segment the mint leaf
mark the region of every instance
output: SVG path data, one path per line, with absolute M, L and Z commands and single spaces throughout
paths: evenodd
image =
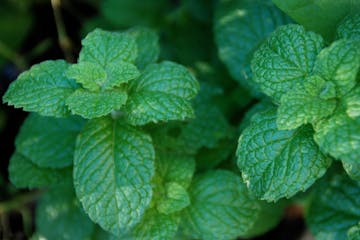
M 100 66 L 94 63 L 88 62 L 82 62 L 80 63 L 71 65 L 67 70 L 65 73 L 66 77 L 76 80 L 77 83 L 82 84 L 83 87 L 92 91 L 96 91 L 100 90 L 101 85 L 106 81 L 106 71 Z
M 35 188 L 39 188 L 57 185 L 66 182 L 65 180 L 72 175 L 72 171 L 70 168 L 60 169 L 41 168 L 33 163 L 28 159 L 20 153 L 16 152 L 12 156 L 10 160 L 9 167 L 9 176 L 10 182 L 18 188 L 28 188 L 30 189 Z
M 182 128 L 179 138 L 184 144 L 184 148 L 191 149 L 195 152 L 202 147 L 213 148 L 216 146 L 219 140 L 228 137 L 230 134 L 230 126 L 221 110 L 215 105 L 211 99 L 203 99 L 204 93 L 200 93 L 194 101 L 195 119 L 193 119 Z
M 306 78 L 303 83 L 298 84 L 291 90 L 284 94 L 281 98 L 281 103 L 278 109 L 277 125 L 280 130 L 289 130 L 294 129 L 304 124 L 316 122 L 317 121 L 332 114 L 336 106 L 336 98 L 335 85 L 331 82 L 327 82 L 317 75 L 313 75 Z
M 231 172 L 223 170 L 210 171 L 195 178 L 190 188 L 191 205 L 184 210 L 181 227 L 183 231 L 192 238 L 201 239 L 234 239 L 238 237 L 248 237 L 265 232 L 276 224 L 279 220 L 281 216 L 281 210 L 275 205 L 271 205 L 257 200 L 250 196 L 245 186 L 240 177 Z M 269 206 L 273 207 L 273 212 L 266 212 Z M 263 221 L 258 226 L 258 221 Z
M 66 101 L 66 103 L 73 114 L 77 114 L 85 118 L 89 119 L 101 117 L 106 115 L 110 113 L 114 110 L 119 110 L 125 103 L 127 99 L 127 94 L 123 90 L 119 90 L 98 92 L 92 92 L 81 89 L 77 89 L 72 95 L 70 95 Z
M 64 60 L 56 60 L 54 61 L 46 61 L 39 64 L 35 65 L 30 69 L 20 74 L 16 81 L 11 84 L 3 98 L 3 101 L 17 108 L 22 108 L 26 111 L 36 112 L 44 116 L 65 117 L 69 115 L 70 113 L 65 103 L 66 98 L 73 93 L 78 86 L 75 81 L 69 79 L 64 76 L 64 73 L 67 69 L 69 65 Z
M 37 231 L 47 239 L 69 240 L 74 239 L 88 239 L 92 234 L 94 225 L 81 208 L 79 203 L 76 198 L 72 186 L 67 186 L 65 187 L 53 189 L 47 192 L 42 196 L 36 209 L 36 223 Z
M 136 60 L 135 63 L 138 68 L 142 70 L 148 65 L 156 62 L 160 54 L 159 38 L 156 32 L 148 28 L 140 27 L 135 27 L 137 28 L 133 28 L 128 31 L 129 34 L 135 37 L 136 43 L 138 47 L 138 55 Z
M 15 143 L 17 151 L 19 152 L 35 164 L 41 167 L 60 168 L 72 165 L 76 138 L 84 124 L 84 120 L 78 117 L 60 118 L 43 117 L 37 114 L 30 114 L 24 122 L 16 139 Z
M 179 211 L 183 209 L 189 205 L 190 204 L 190 200 L 187 192 L 185 188 L 181 185 L 175 182 L 170 182 L 166 184 L 165 185 L 165 196 L 158 201 L 157 206 L 157 210 L 161 213 L 168 215 Z
M 347 233 L 347 240 L 359 240 L 360 238 L 360 225 L 358 222 L 358 224 L 350 228 Z
M 336 86 L 337 92 L 337 96 L 341 97 L 354 87 L 356 83 L 356 79 L 360 66 L 360 41 L 355 41 L 343 39 L 336 41 L 328 47 L 322 50 L 317 57 L 314 68 L 314 72 L 322 77 L 326 80 L 332 81 Z
M 132 82 L 131 87 L 131 91 L 135 93 L 140 92 L 160 92 L 169 94 L 180 97 L 186 100 L 190 100 L 195 97 L 199 90 L 199 84 L 193 75 L 183 66 L 179 64 L 169 61 L 165 61 L 158 64 L 152 64 L 147 67 L 142 74 L 141 77 Z
M 259 95 L 259 87 L 256 83 L 252 81 L 252 73 L 250 67 L 250 62 L 253 56 L 254 52 L 267 36 L 279 26 L 289 22 L 289 19 L 269 1 L 249 1 L 235 0 L 225 1 L 223 0 L 218 3 L 216 10 L 215 29 L 215 36 L 220 58 L 226 65 L 229 70 L 232 77 L 256 95 Z
M 129 34 L 123 33 L 110 32 L 99 29 L 95 29 L 95 30 L 88 34 L 82 41 L 82 48 L 79 55 L 79 62 L 91 62 L 96 64 L 105 68 L 108 64 L 113 63 L 113 64 L 118 63 L 123 61 L 130 62 L 135 62 L 137 55 L 137 48 L 136 43 L 134 37 L 130 36 Z
M 358 13 L 359 14 L 355 14 L 347 16 L 339 25 L 337 29 L 337 37 L 338 39 L 342 38 L 349 39 L 355 39 L 360 40 L 360 14 Z
M 153 209 L 149 209 L 145 214 L 143 219 L 141 223 L 136 226 L 130 233 L 122 237 L 122 239 L 133 240 L 172 240 L 175 236 L 178 229 L 179 220 L 178 216 L 171 215 L 167 215 L 160 213 Z
M 193 175 L 195 171 L 195 161 L 193 157 L 187 156 L 183 154 L 177 154 L 172 152 L 168 152 L 157 150 L 156 165 L 158 174 L 161 178 L 164 183 L 171 182 L 175 182 L 179 184 L 186 189 L 190 185 Z
M 328 0 L 290 0 L 286 1 L 276 0 L 272 0 L 278 7 L 292 18 L 297 22 L 302 25 L 307 29 L 314 31 L 321 34 L 328 40 L 333 39 L 335 29 L 337 25 L 347 14 L 352 13 L 357 13 L 360 9 L 360 5 L 357 1 L 347 0 L 338 1 Z
M 260 84 L 261 90 L 267 95 L 273 98 L 274 101 L 279 102 L 282 95 L 294 87 L 298 83 L 303 82 L 304 78 L 311 73 L 317 55 L 323 47 L 324 45 L 322 37 L 312 32 L 306 32 L 304 28 L 299 25 L 290 24 L 288 25 L 279 27 L 271 34 L 266 42 L 261 45 L 255 53 L 251 63 L 255 81 Z
M 356 118 L 360 116 L 360 86 L 357 86 L 345 96 L 343 97 L 342 101 L 343 101 L 346 108 L 346 114 L 352 118 Z
M 346 172 L 350 178 L 356 181 L 360 181 L 360 165 L 359 161 L 355 161 L 357 162 L 341 162 L 343 163 L 343 167 Z
M 129 82 L 131 80 L 135 79 L 139 77 L 140 73 L 135 65 L 130 63 L 119 61 L 121 62 L 111 63 L 113 64 L 108 64 L 106 68 L 107 74 L 107 81 L 103 84 L 102 88 L 106 90 L 109 90 L 114 88 L 115 87 L 119 87 L 121 84 Z
M 276 109 L 271 108 L 254 116 L 249 126 L 244 130 L 239 139 L 237 154 L 237 163 L 243 178 L 251 192 L 260 199 L 270 201 L 276 201 L 283 197 L 290 198 L 300 191 L 304 191 L 308 188 L 319 178 L 325 173 L 331 162 L 330 159 L 323 155 L 314 141 L 313 136 L 314 132 L 310 126 L 304 126 L 298 129 L 286 131 L 284 130 L 278 130 L 276 123 Z
M 115 121 L 110 118 L 100 118 L 91 120 L 87 123 L 78 138 L 76 148 L 74 162 L 74 183 L 77 195 L 82 204 L 85 211 L 93 221 L 97 223 L 106 230 L 111 232 L 116 235 L 120 234 L 124 230 L 128 230 L 140 221 L 145 209 L 149 207 L 152 195 L 152 190 L 150 181 L 154 173 L 154 151 L 150 137 L 142 132 L 135 129 L 118 121 Z
M 317 124 L 315 128 L 316 134 L 315 132 L 314 138 L 317 143 L 322 151 L 329 154 L 335 158 L 347 162 L 358 162 L 360 157 L 360 117 L 354 118 L 349 117 L 346 113 L 340 109 L 330 118 L 322 121 Z
M 130 124 L 137 125 L 143 125 L 152 122 L 183 119 L 193 117 L 193 111 L 191 105 L 188 101 L 192 99 L 197 93 L 199 89 L 199 84 L 189 71 L 184 67 L 178 64 L 171 62 L 161 62 L 163 63 L 149 65 L 144 71 L 141 76 L 134 81 L 131 82 L 131 92 L 127 103 L 124 110 L 126 112 L 127 120 Z
M 75 79 L 79 83 L 86 89 L 93 91 L 99 91 L 100 89 L 109 90 L 120 85 L 138 77 L 140 74 L 135 65 L 125 62 L 119 61 L 115 63 L 110 63 L 104 68 L 94 63 L 88 62 L 79 62 L 81 63 L 71 65 L 66 72 L 66 76 Z
M 311 231 L 315 236 L 316 239 L 323 240 L 345 240 L 347 231 L 350 227 L 358 223 L 360 218 L 360 200 L 358 197 L 360 193 L 360 183 L 349 179 L 345 174 L 336 174 L 326 179 L 327 181 L 317 187 L 308 211 L 306 219 Z

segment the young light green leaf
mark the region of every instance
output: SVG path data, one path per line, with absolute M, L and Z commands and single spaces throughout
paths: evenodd
M 17 136 L 15 143 L 17 151 L 19 152 L 30 160 L 35 164 L 41 167 L 57 168 L 61 168 L 72 165 L 76 138 L 83 126 L 85 121 L 78 117 L 59 118 L 43 117 L 37 114 L 32 113 L 27 118 L 21 127 L 19 134 Z
M 277 224 L 282 214 L 282 212 L 277 205 L 267 204 L 251 197 L 240 177 L 231 172 L 223 170 L 210 171 L 195 178 L 190 188 L 191 205 L 185 209 L 182 219 L 181 227 L 184 232 L 192 238 L 213 240 L 218 239 L 234 239 L 238 237 L 250 237 L 256 235 L 261 234 Z M 267 212 L 270 205 L 273 212 Z M 262 224 L 258 225 L 259 220 Z
M 69 116 L 70 112 L 65 104 L 66 98 L 73 93 L 78 86 L 75 81 L 65 77 L 64 73 L 68 68 L 69 64 L 62 60 L 51 61 L 53 60 L 43 62 L 34 66 L 20 75 L 10 86 L 3 98 L 3 101 L 17 108 L 22 108 L 26 111 L 36 112 L 44 116 L 63 117 Z
M 360 40 L 360 14 L 358 13 L 359 14 L 355 14 L 347 16 L 339 25 L 337 29 L 337 38 L 339 39 L 343 38 L 348 39 L 355 39 Z
M 347 175 L 343 173 L 344 174 L 336 174 L 325 180 L 328 180 L 316 188 L 306 219 L 311 231 L 315 236 L 316 239 L 323 240 L 345 240 L 347 231 L 350 227 L 358 223 L 360 218 L 360 200 L 358 197 L 360 193 L 360 183 L 349 179 Z
M 195 160 L 191 157 L 184 154 L 177 154 L 170 151 L 165 151 L 157 150 L 156 164 L 157 168 L 157 172 L 161 178 L 164 183 L 175 182 L 179 184 L 186 189 L 190 185 L 193 175 L 195 171 Z
M 165 196 L 158 201 L 157 204 L 157 210 L 161 213 L 168 215 L 180 211 L 186 207 L 189 206 L 190 202 L 189 196 L 185 188 L 181 185 L 176 182 L 169 182 L 165 184 Z
M 304 28 L 299 25 L 290 24 L 288 25 L 279 27 L 273 32 L 265 43 L 263 43 L 255 53 L 251 63 L 255 81 L 260 84 L 261 89 L 264 93 L 273 98 L 276 102 L 280 101 L 282 95 L 290 90 L 298 83 L 303 82 L 304 78 L 311 73 L 317 54 L 320 52 L 324 45 L 323 40 L 320 36 L 312 32 L 306 32 Z
M 190 100 L 195 97 L 198 92 L 200 87 L 198 82 L 192 74 L 186 68 L 179 64 L 169 61 L 165 61 L 158 64 L 152 64 L 147 67 L 142 74 L 141 77 L 132 82 L 131 89 L 134 92 L 161 92 L 174 95 L 182 98 L 186 100 Z
M 259 95 L 259 87 L 252 79 L 252 73 L 250 67 L 250 63 L 254 52 L 267 36 L 279 26 L 288 23 L 289 19 L 277 8 L 269 1 L 253 1 L 233 0 L 227 1 L 221 0 L 216 7 L 215 32 L 216 41 L 219 51 L 219 56 L 226 65 L 234 79 L 251 91 L 254 95 Z
M 290 0 L 286 1 L 278 0 L 272 0 L 278 7 L 292 18 L 297 22 L 302 25 L 307 29 L 314 31 L 323 35 L 328 41 L 333 39 L 335 31 L 337 25 L 347 14 L 352 13 L 357 13 L 360 9 L 360 5 L 358 1 L 348 0 L 335 1 L 331 0 Z
M 191 103 L 177 96 L 165 93 L 159 92 L 140 92 L 130 96 L 124 108 L 124 112 L 126 113 L 126 118 L 127 122 L 133 125 L 144 125 L 150 122 L 156 123 L 161 121 L 176 120 L 183 120 L 194 117 L 194 112 L 192 108 Z
M 141 76 L 134 81 L 132 81 L 131 88 L 131 93 L 128 101 L 125 107 L 126 116 L 129 123 L 135 125 L 143 125 L 152 122 L 183 119 L 193 117 L 194 114 L 191 105 L 188 101 L 195 97 L 199 89 L 199 85 L 197 81 L 189 71 L 184 67 L 178 64 L 171 62 L 161 62 L 163 63 L 149 65 L 144 71 Z
M 66 101 L 66 103 L 73 114 L 77 114 L 85 118 L 89 119 L 101 117 L 106 115 L 110 113 L 114 110 L 119 110 L 125 103 L 127 99 L 127 93 L 121 90 L 106 91 L 98 92 L 93 92 L 87 91 L 83 89 L 78 89 L 71 95 L 70 95 Z
M 91 120 L 87 123 L 78 138 L 76 148 L 74 162 L 74 183 L 77 195 L 82 204 L 85 211 L 93 221 L 97 223 L 106 230 L 116 235 L 131 228 L 136 224 L 139 223 L 144 212 L 149 207 L 152 196 L 152 189 L 150 181 L 154 173 L 154 151 L 150 137 L 142 132 L 120 122 L 105 117 Z
M 91 62 L 99 65 L 105 68 L 108 64 L 112 63 L 116 63 L 122 61 L 131 62 L 135 62 L 137 55 L 137 48 L 136 43 L 134 37 L 130 36 L 129 34 L 123 33 L 110 32 L 99 29 L 95 29 L 95 30 L 88 34 L 82 41 L 82 48 L 79 55 L 79 62 Z
M 46 187 L 58 185 L 71 180 L 72 170 L 71 168 L 58 169 L 42 168 L 38 166 L 21 154 L 22 153 L 15 152 L 12 156 L 10 160 L 9 167 L 9 176 L 10 182 L 18 188 L 29 188 L 29 189 Z
M 360 86 L 355 87 L 355 88 L 342 98 L 342 100 L 346 108 L 346 112 L 349 117 L 354 118 L 360 117 Z
M 141 223 L 136 226 L 131 232 L 121 238 L 121 239 L 132 240 L 173 240 L 177 232 L 179 223 L 179 217 L 174 215 L 167 215 L 160 213 L 154 209 L 149 209 L 145 214 L 143 219 Z
M 100 90 L 101 85 L 106 81 L 107 76 L 106 72 L 100 65 L 90 62 L 82 62 L 80 63 L 71 65 L 67 70 L 65 73 L 66 77 L 73 79 L 75 79 L 77 83 L 82 84 L 83 88 L 93 91 L 97 91 Z
M 357 74 L 359 70 L 360 66 L 360 41 L 356 41 L 350 40 L 342 39 L 335 42 L 331 45 L 321 51 L 317 57 L 314 68 L 314 73 L 318 74 L 326 80 L 332 81 L 336 86 L 337 94 L 338 98 L 344 95 L 355 86 Z
M 329 154 L 335 158 L 347 162 L 358 162 L 360 158 L 360 117 L 352 118 L 348 116 L 345 112 L 340 109 L 330 118 L 322 121 L 317 124 L 315 128 L 316 134 L 315 132 L 314 138 L 317 143 L 322 151 Z
M 299 83 L 291 90 L 284 94 L 281 98 L 281 103 L 277 112 L 277 125 L 280 130 L 288 130 L 295 129 L 304 124 L 316 122 L 317 121 L 332 114 L 336 107 L 336 93 L 334 84 L 331 82 L 323 80 L 322 78 L 316 75 L 313 75 L 306 78 L 303 83 Z
M 124 83 L 126 83 L 130 81 L 139 77 L 140 73 L 135 65 L 131 63 L 119 61 L 119 62 L 109 64 L 106 66 L 107 78 L 106 82 L 103 84 L 102 88 L 106 90 L 109 90 L 119 86 Z
M 138 50 L 138 55 L 136 60 L 135 63 L 138 68 L 142 70 L 148 65 L 156 62 L 158 58 L 160 53 L 159 38 L 156 32 L 153 30 L 149 28 L 139 27 L 135 27 L 137 28 L 133 28 L 128 31 L 129 34 L 135 37 L 136 42 Z
M 271 108 L 254 116 L 249 126 L 244 130 L 239 139 L 237 154 L 237 163 L 243 178 L 251 192 L 256 196 L 261 199 L 269 201 L 276 201 L 283 197 L 290 198 L 300 191 L 304 191 L 308 188 L 319 178 L 325 173 L 331 162 L 319 149 L 313 139 L 314 132 L 311 127 L 307 125 L 295 130 L 278 130 L 276 123 L 276 109 Z
M 350 178 L 356 181 L 360 181 L 360 162 L 358 161 L 354 162 L 342 162 L 343 166 L 344 169 Z
M 71 185 L 54 189 L 47 192 L 42 196 L 36 209 L 36 226 L 39 233 L 47 239 L 67 240 L 78 239 L 87 239 L 92 235 L 94 224 L 83 211 L 80 206 L 80 204 L 76 198 Z
M 360 238 L 360 223 L 358 223 L 358 224 L 350 228 L 347 233 L 347 240 L 359 240 Z

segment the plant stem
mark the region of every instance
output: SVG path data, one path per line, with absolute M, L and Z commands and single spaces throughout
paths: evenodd
M 51 4 L 53 9 L 54 16 L 57 30 L 59 44 L 64 54 L 65 58 L 68 62 L 74 62 L 74 58 L 72 52 L 72 44 L 71 40 L 67 35 L 61 12 L 61 0 L 51 0 Z
M 10 211 L 19 209 L 20 208 L 26 204 L 35 200 L 43 193 L 40 191 L 31 191 L 33 192 L 28 192 L 17 196 L 12 199 L 9 200 L 4 202 L 0 202 L 0 215 Z
M 0 55 L 9 60 L 15 64 L 19 70 L 23 71 L 27 69 L 28 68 L 28 64 L 27 64 L 25 59 L 21 56 L 15 52 L 8 46 L 3 42 L 0 39 Z

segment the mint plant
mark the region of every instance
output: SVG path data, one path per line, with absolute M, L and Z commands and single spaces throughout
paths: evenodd
M 259 48 L 254 54 L 251 64 L 254 82 L 258 85 L 262 92 L 272 99 L 274 105 L 253 115 L 249 124 L 243 131 L 239 139 L 237 154 L 237 163 L 249 190 L 260 199 L 273 202 L 283 198 L 290 198 L 299 192 L 306 190 L 325 174 L 333 160 L 341 161 L 345 170 L 352 179 L 359 180 L 358 170 L 359 142 L 359 121 L 357 111 L 357 104 L 360 61 L 360 39 L 357 34 L 360 21 L 360 14 L 347 16 L 338 27 L 335 40 L 327 46 L 321 35 L 307 31 L 300 25 L 290 24 L 277 28 Z M 323 184 L 310 207 L 308 222 L 317 239 L 345 239 L 347 230 L 359 221 L 358 211 L 359 205 L 357 198 L 350 200 L 359 189 L 357 182 L 352 182 L 344 173 L 337 173 L 333 180 L 327 178 L 329 186 Z M 337 224 L 329 219 L 332 214 L 343 223 L 342 227 L 331 228 L 332 224 Z M 353 189 L 346 192 L 352 185 Z
M 356 11 L 360 5 L 352 1 L 290 1 L 224 0 L 214 1 L 214 9 L 205 1 L 184 0 L 176 4 L 165 1 L 149 1 L 146 5 L 127 0 L 105 0 L 99 5 L 100 15 L 90 21 L 111 29 L 133 27 L 127 30 L 109 32 L 98 28 L 85 35 L 76 64 L 61 60 L 48 60 L 35 65 L 23 73 L 11 84 L 2 100 L 7 104 L 30 112 L 16 137 L 15 150 L 9 165 L 9 179 L 17 188 L 28 188 L 39 197 L 35 212 L 36 230 L 31 239 L 224 239 L 251 238 L 265 233 L 276 226 L 282 218 L 287 218 L 287 206 L 299 205 L 308 227 L 316 239 L 359 239 L 360 201 L 357 196 L 360 191 L 359 130 L 360 15 Z M 214 43 L 208 39 L 212 27 L 214 31 Z M 138 26 L 132 27 L 137 24 L 153 26 L 156 30 Z M 155 11 L 143 13 L 150 5 Z M 314 21 L 319 10 L 323 16 Z
M 240 177 L 228 170 L 209 170 L 206 174 L 194 175 L 196 167 L 206 170 L 218 164 L 229 155 L 232 148 L 217 155 L 209 165 L 196 155 L 200 152 L 210 155 L 232 138 L 231 128 L 219 109 L 211 103 L 212 97 L 220 91 L 203 82 L 200 94 L 194 99 L 199 90 L 199 83 L 188 69 L 176 63 L 168 61 L 156 63 L 159 53 L 158 38 L 155 32 L 145 28 L 135 28 L 125 32 L 112 32 L 96 29 L 84 38 L 77 63 L 71 65 L 63 60 L 49 60 L 36 65 L 23 73 L 11 85 L 2 99 L 8 104 L 32 112 L 25 121 L 16 139 L 16 151 L 11 159 L 9 169 L 11 183 L 20 188 L 47 188 L 36 210 L 37 237 L 69 239 L 109 239 L 119 237 L 127 239 L 173 239 L 178 235 L 205 238 L 233 238 L 239 236 L 252 236 L 262 233 L 276 224 L 281 216 L 283 204 L 270 204 L 255 199 L 249 195 Z M 210 207 L 213 212 L 206 213 Z M 234 227 L 244 223 L 240 228 Z

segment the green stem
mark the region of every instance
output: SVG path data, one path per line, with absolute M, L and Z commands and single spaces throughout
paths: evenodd
M 0 202 L 0 215 L 10 211 L 17 210 L 26 204 L 36 200 L 42 193 L 41 191 L 31 191 L 33 192 L 28 192 L 14 197 L 14 198 L 4 202 Z
M 51 0 L 51 4 L 53 9 L 54 16 L 57 29 L 58 37 L 59 44 L 64 54 L 65 58 L 68 62 L 74 62 L 74 58 L 72 54 L 72 43 L 70 38 L 68 37 L 61 13 L 61 0 Z
M 26 62 L 24 58 L 15 52 L 8 46 L 3 42 L 0 39 L 0 56 L 4 57 L 5 59 L 9 60 L 15 64 L 19 70 L 23 71 L 27 69 L 28 68 L 28 64 Z

